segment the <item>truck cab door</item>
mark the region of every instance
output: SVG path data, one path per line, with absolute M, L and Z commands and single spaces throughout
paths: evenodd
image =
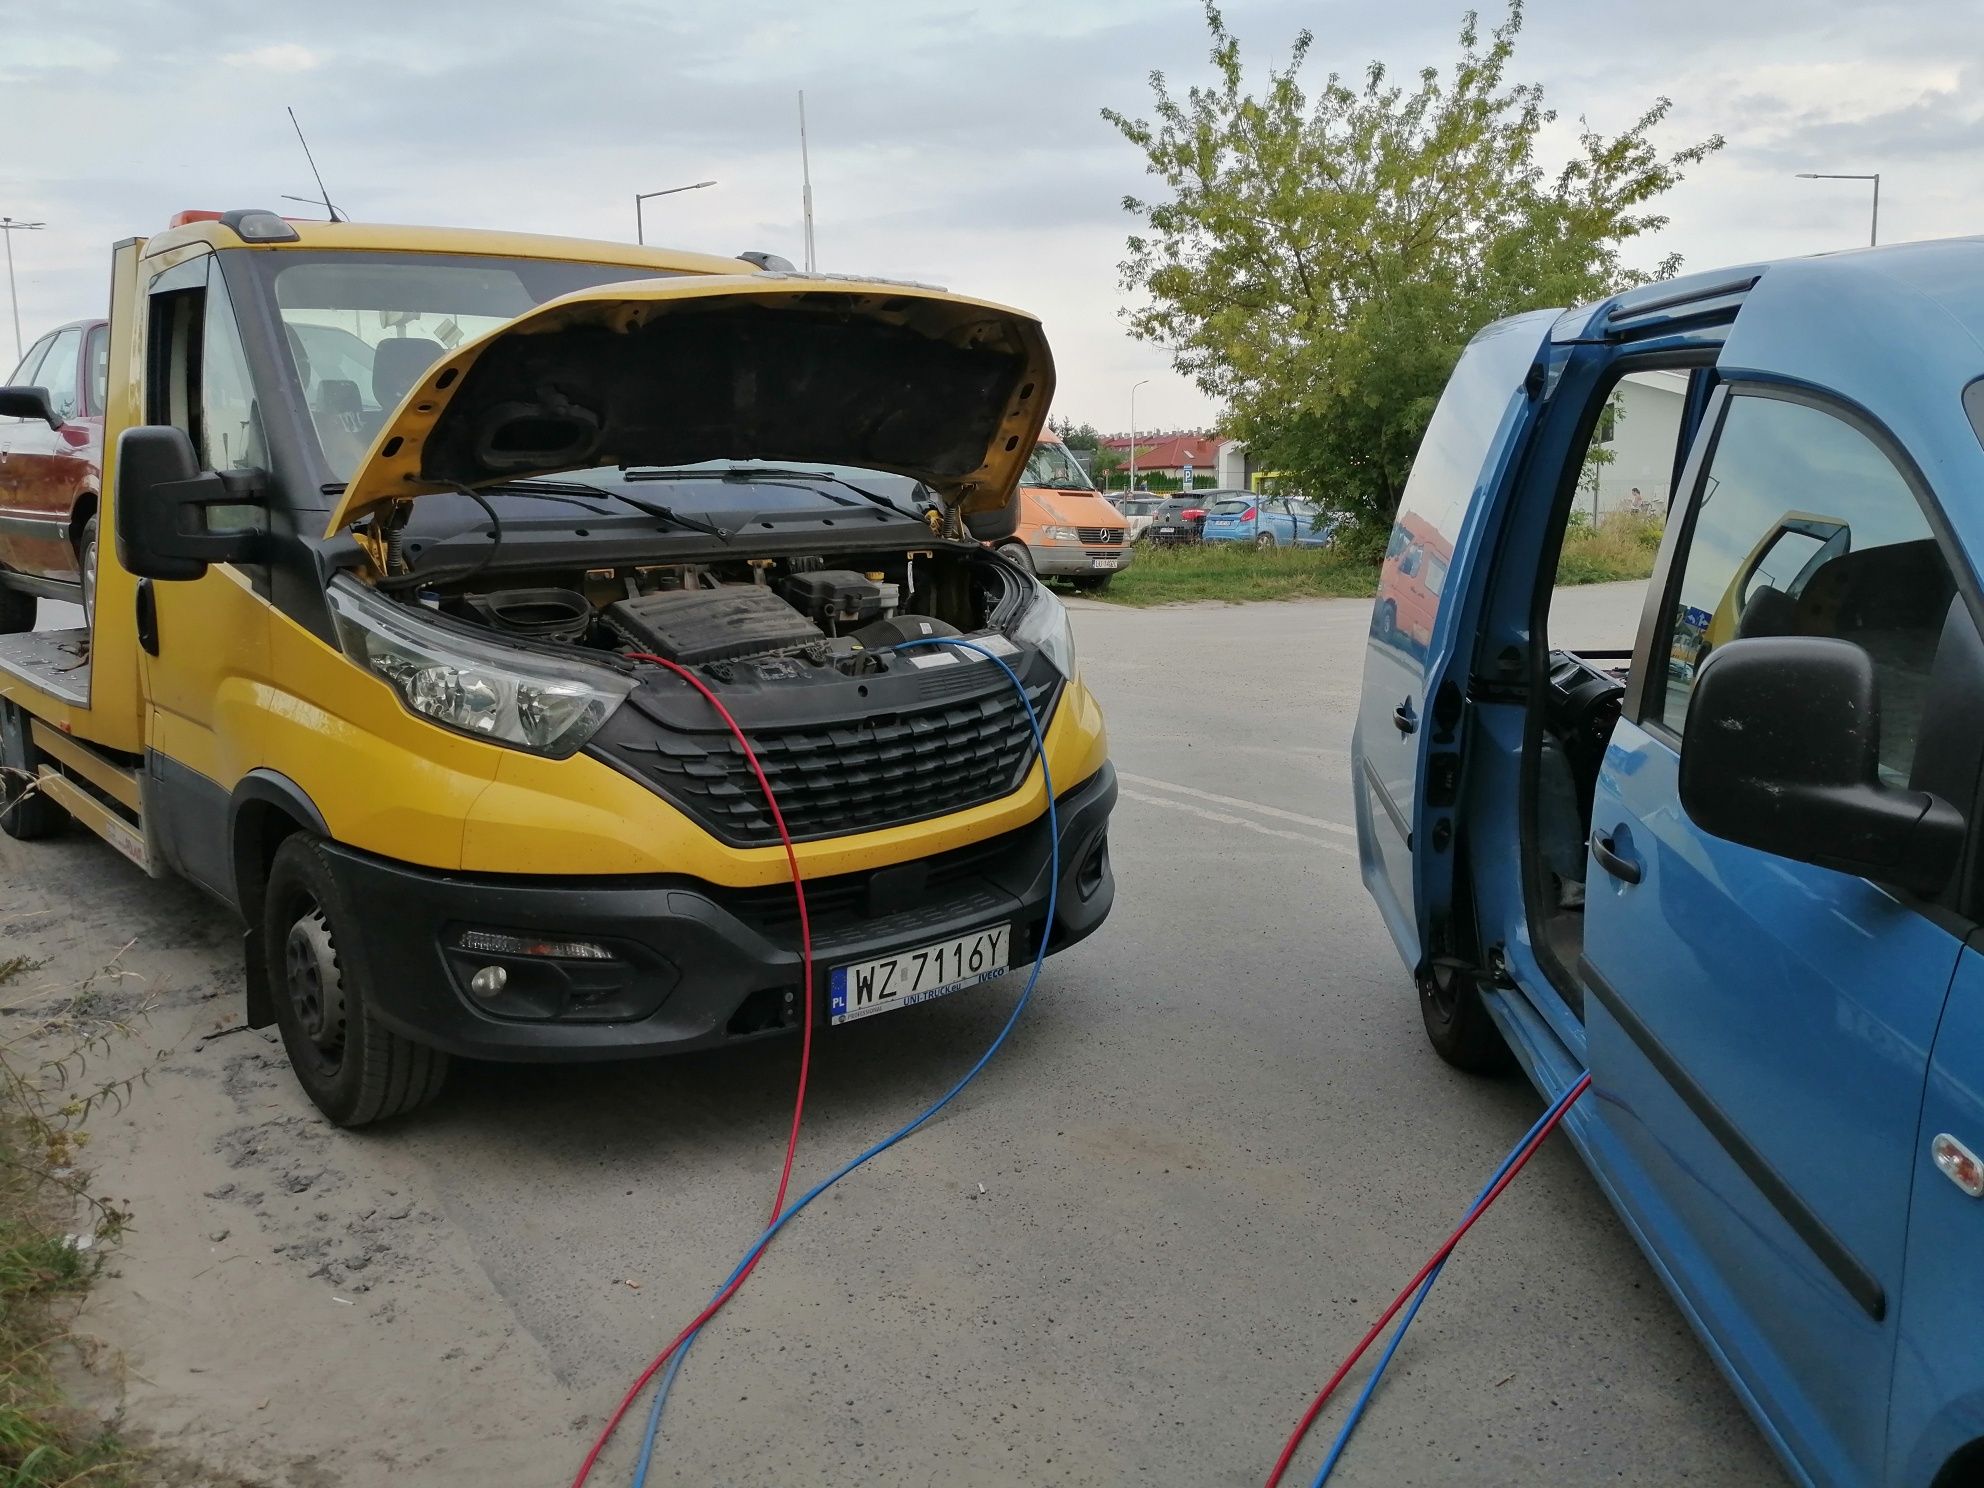
M 1381 573 L 1352 752 L 1354 801 L 1363 876 L 1407 965 L 1420 974 L 1453 899 L 1453 810 L 1458 793 L 1463 696 L 1489 558 L 1521 456 L 1539 414 L 1556 310 L 1527 313 L 1492 325 L 1475 336 L 1451 376 L 1416 455 L 1398 511 L 1390 552 L 1418 552 L 1417 562 L 1388 561 Z

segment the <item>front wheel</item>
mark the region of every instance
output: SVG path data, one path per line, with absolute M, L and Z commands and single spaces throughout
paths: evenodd
M 1023 542 L 1009 542 L 1001 545 L 997 551 L 1030 573 L 1038 574 L 1031 553 Z
M 1419 980 L 1419 997 L 1426 1034 L 1437 1054 L 1449 1064 L 1468 1073 L 1487 1074 L 1501 1073 L 1511 1066 L 1514 1059 L 1501 1032 L 1486 1009 L 1474 978 L 1456 968 L 1436 966 Z
M 357 1127 L 415 1110 L 439 1094 L 449 1068 L 449 1056 L 399 1037 L 373 1017 L 374 993 L 358 959 L 349 950 L 362 931 L 331 873 L 321 838 L 299 832 L 283 842 L 271 865 L 263 911 L 263 950 L 268 983 L 274 995 L 276 1021 L 293 1070 L 311 1101 L 338 1126 Z

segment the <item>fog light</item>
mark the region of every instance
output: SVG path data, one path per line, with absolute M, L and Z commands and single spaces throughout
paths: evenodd
M 480 930 L 469 930 L 461 933 L 457 942 L 460 949 L 487 954 L 544 957 L 560 959 L 606 961 L 615 959 L 609 951 L 598 945 L 586 942 L 540 939 Z
M 470 979 L 470 991 L 479 997 L 489 998 L 501 993 L 508 984 L 508 972 L 503 966 L 491 965 L 479 968 Z

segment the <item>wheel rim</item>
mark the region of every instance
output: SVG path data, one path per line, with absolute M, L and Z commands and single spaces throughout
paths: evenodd
M 97 587 L 98 543 L 93 533 L 86 541 L 81 557 L 80 574 L 86 623 L 93 625 L 94 615 L 94 603 Z
M 320 908 L 312 904 L 292 923 L 285 941 L 285 989 L 299 1029 L 328 1068 L 340 1064 L 346 1032 L 346 1004 L 339 961 L 330 929 Z
M 1272 534 L 1263 533 L 1256 537 L 1256 546 L 1263 548 L 1271 548 L 1275 546 L 1275 540 Z

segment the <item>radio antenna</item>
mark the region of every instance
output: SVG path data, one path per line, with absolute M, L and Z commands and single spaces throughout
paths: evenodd
M 328 193 L 293 108 L 286 105 L 286 109 L 319 189 L 322 203 L 329 214 L 330 219 L 333 223 L 344 221 L 328 197 Z

